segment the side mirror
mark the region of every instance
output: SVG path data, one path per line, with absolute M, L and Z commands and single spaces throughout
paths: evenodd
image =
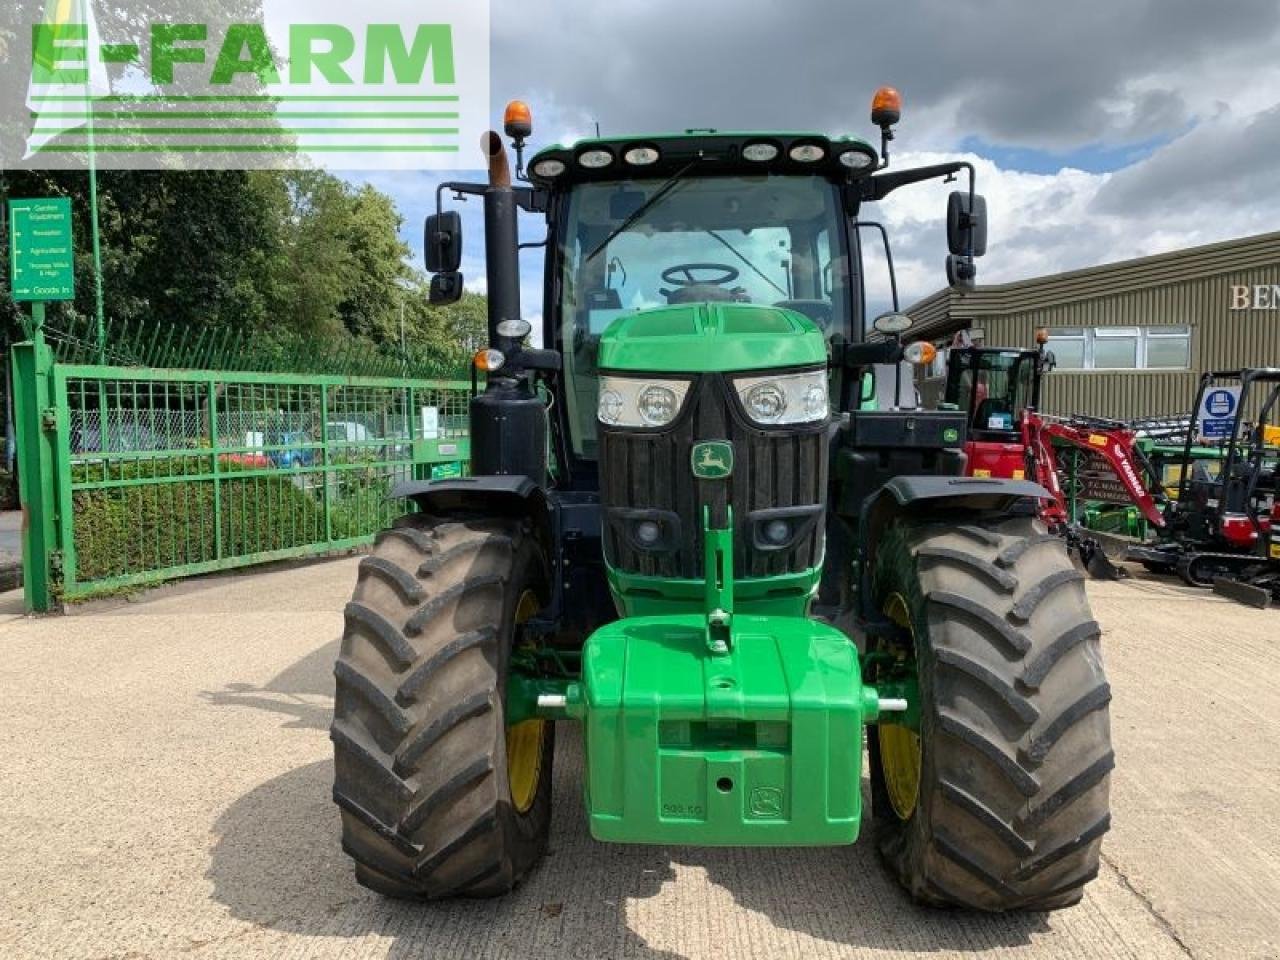
M 1051 372 L 1057 367 L 1056 355 L 1051 351 L 1045 351 L 1042 360 L 1042 372 L 1047 373 Z
M 954 191 L 949 194 L 947 209 L 947 238 L 949 251 L 952 255 L 961 256 L 969 254 L 978 257 L 985 255 L 987 244 L 987 211 L 985 198 L 979 194 L 974 195 L 971 209 L 969 193 L 960 191 Z M 972 238 L 972 251 L 968 248 Z
M 456 273 L 460 268 L 462 249 L 462 230 L 460 214 L 455 210 L 429 216 L 426 221 L 424 236 L 425 259 L 427 270 L 434 274 L 443 274 Z
M 970 291 L 975 286 L 976 274 L 976 266 L 972 259 L 963 256 L 951 255 L 946 259 L 946 275 L 948 286 Z
M 455 303 L 461 299 L 464 287 L 463 276 L 460 272 L 452 271 L 436 273 L 432 276 L 428 301 L 431 306 L 441 306 Z

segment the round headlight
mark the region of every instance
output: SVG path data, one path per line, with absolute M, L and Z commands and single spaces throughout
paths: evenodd
M 497 335 L 517 339 L 522 339 L 530 334 L 532 328 L 530 323 L 523 319 L 509 319 L 498 322 L 496 329 Z
M 554 178 L 559 176 L 565 172 L 566 166 L 561 160 L 555 159 L 545 159 L 533 165 L 532 171 L 535 176 L 546 178 Z
M 802 163 L 811 163 L 820 161 L 827 155 L 824 148 L 816 144 L 800 144 L 792 147 L 789 151 L 789 155 L 792 160 Z
M 636 166 L 645 166 L 653 164 L 659 160 L 660 156 L 659 152 L 655 149 L 648 147 L 638 147 L 627 150 L 624 155 L 624 159 L 628 164 Z
M 862 151 L 857 149 L 851 149 L 840 154 L 838 158 L 840 163 L 850 169 L 856 171 L 866 170 L 874 164 L 874 158 Z
M 784 543 L 789 539 L 791 531 L 789 523 L 785 520 L 777 519 L 767 523 L 763 531 L 765 539 L 771 543 L 776 545 L 780 545 Z
M 598 404 L 598 419 L 603 423 L 614 424 L 619 421 L 623 413 L 624 401 L 622 395 L 612 390 L 605 390 L 600 393 Z
M 661 528 L 658 523 L 651 520 L 644 520 L 637 524 L 634 530 L 635 536 L 637 541 L 646 546 L 651 546 L 659 541 L 661 534 Z
M 653 385 L 646 388 L 641 392 L 637 401 L 637 408 L 642 420 L 650 426 L 663 426 L 671 422 L 678 412 L 680 405 L 679 399 L 673 391 L 665 387 Z
M 807 419 L 817 420 L 826 418 L 828 411 L 828 392 L 820 385 L 814 384 L 805 391 L 802 398 L 802 407 Z
M 762 422 L 771 422 L 780 418 L 786 410 L 787 404 L 785 392 L 777 383 L 767 382 L 756 385 L 750 389 L 745 399 L 746 405 L 749 411 L 754 418 Z
M 746 145 L 742 150 L 743 159 L 753 162 L 768 162 L 774 160 L 779 154 L 779 149 L 775 144 L 761 142 Z
M 589 169 L 600 169 L 609 166 L 613 161 L 613 156 L 609 151 L 601 149 L 596 149 L 592 150 L 587 150 L 578 156 L 578 163 L 582 166 Z

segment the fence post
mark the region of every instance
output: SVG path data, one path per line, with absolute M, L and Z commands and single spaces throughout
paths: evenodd
M 34 325 L 32 340 L 12 346 L 12 355 L 20 496 L 23 518 L 22 549 L 25 605 L 28 612 L 48 612 L 55 607 L 55 558 L 58 550 L 55 508 L 56 487 L 54 445 L 57 417 L 53 406 L 52 379 L 53 357 L 41 330 L 41 316 Z
M 322 483 L 322 506 L 324 525 L 324 537 L 326 545 L 331 545 L 333 540 L 332 507 L 332 498 L 330 488 L 332 465 L 332 457 L 329 432 L 329 408 L 330 396 L 327 383 L 320 383 L 320 407 L 321 411 L 320 424 L 321 455 L 323 467 L 319 475 Z
M 222 496 L 220 472 L 221 458 L 221 439 L 218 427 L 218 381 L 212 377 L 203 382 L 206 391 L 207 413 L 209 426 L 208 435 L 210 446 L 214 512 L 214 556 L 217 561 L 224 558 L 224 545 Z

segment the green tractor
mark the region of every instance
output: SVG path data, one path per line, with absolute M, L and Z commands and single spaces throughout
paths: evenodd
M 445 183 L 440 192 L 484 197 L 490 346 L 476 356 L 486 387 L 472 398 L 470 476 L 398 487 L 417 509 L 380 535 L 360 569 L 336 667 L 334 795 L 359 883 L 395 898 L 491 897 L 511 890 L 547 850 L 557 723 L 581 724 L 588 828 L 599 841 L 697 845 L 847 845 L 862 827 L 864 745 L 868 746 L 871 816 L 886 866 L 918 901 L 988 910 L 1047 910 L 1075 903 L 1098 868 L 1113 760 L 1098 625 L 1063 545 L 1035 517 L 1044 488 L 1023 480 L 964 477 L 965 413 L 921 410 L 901 398 L 863 410 L 864 377 L 922 357 L 921 345 L 901 342 L 911 320 L 895 310 L 879 317 L 868 340 L 863 245 L 888 241 L 862 211 L 903 185 L 967 173 L 968 189 L 949 198 L 949 279 L 970 284 L 985 241 L 984 206 L 966 162 L 888 172 L 888 147 L 900 107 L 889 87 L 873 103 L 881 144 L 817 134 L 689 131 L 679 135 L 591 139 L 522 158 L 532 125 L 523 103 L 509 107 L 505 128 L 517 151 L 516 186 L 498 133 L 486 136 L 489 183 Z M 543 348 L 532 348 L 520 308 L 517 216 L 546 220 Z M 461 223 L 438 198 L 425 237 L 436 302 L 460 295 Z

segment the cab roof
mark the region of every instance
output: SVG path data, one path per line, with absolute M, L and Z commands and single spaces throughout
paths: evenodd
M 680 133 L 590 138 L 567 145 L 556 144 L 540 150 L 528 163 L 529 175 L 536 185 L 552 188 L 590 181 L 668 177 L 688 166 L 691 175 L 763 174 L 817 174 L 843 183 L 873 174 L 880 162 L 875 147 L 861 138 L 806 132 L 725 132 L 709 129 L 691 129 Z M 601 165 L 583 165 L 584 154 L 590 162 Z

